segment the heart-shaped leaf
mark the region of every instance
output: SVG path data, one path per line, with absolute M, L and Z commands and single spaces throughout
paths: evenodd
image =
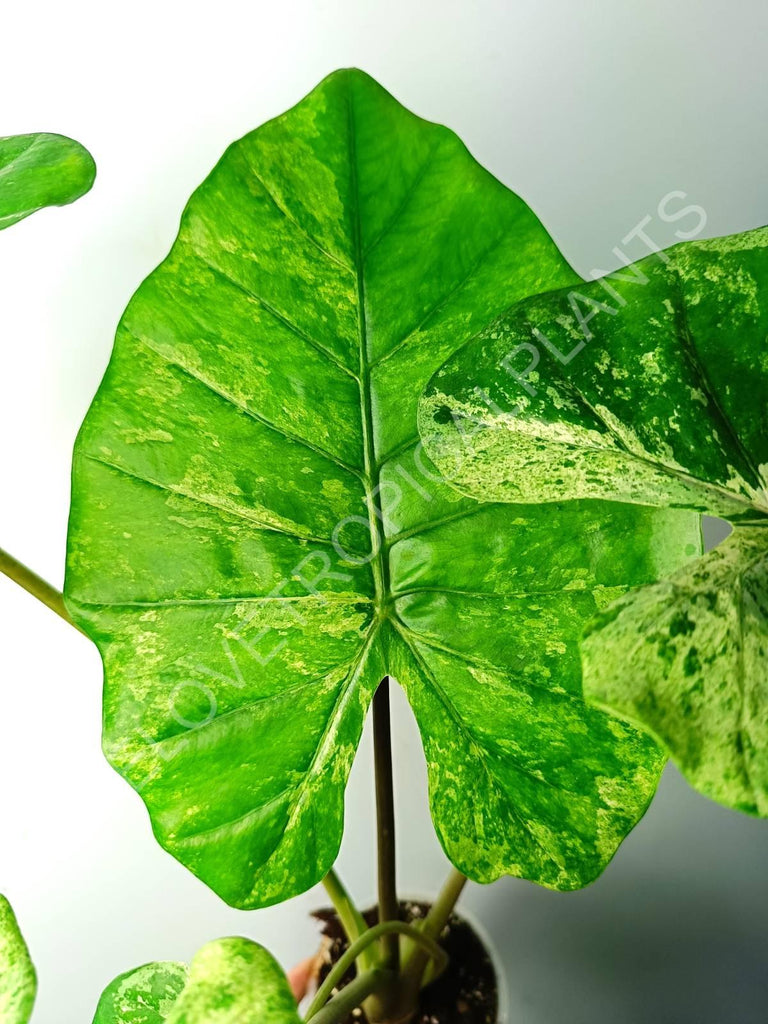
M 152 963 L 120 976 L 107 987 L 100 1000 L 93 1024 L 300 1024 L 296 1003 L 282 969 L 264 948 L 244 938 L 226 938 L 209 943 L 196 954 L 189 969 L 183 964 L 171 962 Z
M 692 784 L 720 802 L 755 814 L 768 815 L 768 360 L 764 343 L 768 330 L 768 229 L 724 238 L 683 244 L 604 281 L 522 302 L 453 358 L 432 378 L 422 403 L 419 420 L 430 453 L 463 491 L 517 503 L 596 498 L 698 509 L 731 519 L 736 529 L 720 548 L 658 585 L 625 596 L 596 619 L 583 646 L 585 691 L 595 702 L 641 724 L 666 745 Z
M 0 895 L 0 1024 L 28 1024 L 35 1000 L 37 984 L 35 971 L 12 909 L 6 898 Z
M 196 954 L 191 964 L 189 982 L 168 1016 L 168 1024 L 300 1024 L 296 1002 L 285 974 L 268 951 L 249 940 L 241 938 L 228 938 L 209 943 Z
M 463 499 L 440 479 L 417 443 L 418 395 L 437 366 L 518 298 L 567 284 L 574 276 L 529 208 L 478 165 L 451 131 L 415 118 L 365 74 L 346 70 L 330 76 L 297 107 L 234 144 L 192 198 L 170 256 L 141 286 L 120 323 L 112 361 L 76 444 L 66 592 L 70 612 L 99 645 L 105 664 L 105 750 L 113 765 L 142 793 L 160 843 L 233 905 L 252 908 L 284 899 L 317 883 L 336 858 L 342 831 L 344 789 L 372 694 L 383 675 L 393 673 L 406 690 L 423 732 L 434 821 L 449 858 L 469 876 L 486 882 L 508 872 L 565 890 L 593 880 L 646 807 L 657 783 L 662 757 L 647 737 L 582 702 L 577 640 L 585 622 L 614 596 L 672 570 L 700 546 L 696 515 L 597 503 L 531 509 Z
M 39 133 L 18 136 L 0 137 L 0 231 L 45 207 L 65 205 L 76 200 L 90 190 L 95 177 L 95 164 L 89 153 L 78 143 L 68 138 L 54 134 Z

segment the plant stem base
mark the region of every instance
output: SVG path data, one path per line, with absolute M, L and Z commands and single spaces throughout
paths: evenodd
M 493 963 L 482 942 L 470 926 L 459 917 L 453 914 L 440 942 L 451 957 L 451 965 L 445 975 L 421 991 L 417 1011 L 410 1017 L 394 1005 L 389 1010 L 390 1015 L 371 1020 L 358 1011 L 350 1015 L 343 1024 L 497 1024 L 498 1010 L 498 988 Z M 323 924 L 324 954 L 326 965 L 321 973 L 321 981 L 349 944 L 334 910 L 326 910 L 315 915 Z M 429 904 L 412 901 L 401 902 L 401 919 L 415 924 L 423 920 L 429 908 Z M 378 910 L 374 908 L 363 915 L 369 926 L 378 922 Z M 354 976 L 351 971 L 344 983 L 351 981 Z

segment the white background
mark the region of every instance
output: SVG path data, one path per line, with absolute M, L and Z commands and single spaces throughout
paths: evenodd
M 478 159 L 531 203 L 579 271 L 616 266 L 611 250 L 648 213 L 659 245 L 674 243 L 674 227 L 654 217 L 660 197 L 682 189 L 708 212 L 706 235 L 733 232 L 768 222 L 768 99 L 765 58 L 768 9 L 762 0 L 720 3 L 709 0 L 581 0 L 456 3 L 452 0 L 168 3 L 134 0 L 129 4 L 49 1 L 7 5 L 0 21 L 0 135 L 48 130 L 72 135 L 91 148 L 100 169 L 94 192 L 71 208 L 44 212 L 0 235 L 0 543 L 58 585 L 62 582 L 71 444 L 107 361 L 116 322 L 135 287 L 168 250 L 184 202 L 230 141 L 290 106 L 332 69 L 354 63 L 372 73 L 407 106 L 458 131 Z M 100 990 L 115 974 L 153 958 L 187 959 L 202 942 L 227 933 L 244 933 L 266 943 L 286 965 L 311 951 L 314 933 L 305 912 L 323 901 L 318 890 L 281 907 L 247 915 L 228 909 L 154 844 L 140 799 L 106 766 L 99 749 L 101 669 L 95 648 L 6 580 L 0 579 L 0 889 L 12 898 L 41 974 L 35 1024 L 89 1024 Z M 505 957 L 514 1024 L 752 1024 L 768 1016 L 768 826 L 706 802 L 669 771 L 654 805 L 597 885 L 567 897 L 512 880 L 469 892 L 466 903 L 482 918 Z M 410 713 L 401 698 L 396 707 L 401 879 L 407 892 L 432 892 L 445 868 L 426 814 L 423 759 Z M 347 832 L 340 867 L 361 900 L 373 895 L 372 789 L 367 738 L 350 783 Z

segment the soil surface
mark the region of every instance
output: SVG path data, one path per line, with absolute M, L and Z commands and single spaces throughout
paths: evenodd
M 414 1024 L 497 1024 L 498 1008 L 498 991 L 494 967 L 484 945 L 471 927 L 459 916 L 453 915 L 440 938 L 440 943 L 450 956 L 450 965 L 444 974 L 433 983 L 422 990 L 419 1011 L 414 1020 Z M 323 948 L 320 980 L 321 982 L 349 945 L 334 910 L 322 910 L 313 915 L 322 923 Z M 429 908 L 428 904 L 404 901 L 401 905 L 401 919 L 409 923 L 423 919 Z M 366 1019 L 362 1010 L 355 1010 L 344 1024 L 365 1024 Z M 378 911 L 374 909 L 363 914 L 369 926 L 378 923 Z M 355 975 L 350 971 L 343 984 L 348 983 Z

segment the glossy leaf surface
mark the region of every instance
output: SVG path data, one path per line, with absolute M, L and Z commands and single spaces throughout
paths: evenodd
M 282 969 L 265 949 L 244 938 L 228 938 L 209 943 L 196 954 L 189 969 L 184 964 L 169 962 L 151 963 L 123 975 L 110 984 L 101 998 L 93 1024 L 298 1024 L 299 1020 L 295 1001 Z
M 300 1020 L 295 1000 L 285 974 L 269 952 L 246 938 L 228 938 L 209 943 L 198 952 L 191 963 L 189 982 L 168 1016 L 168 1024 L 299 1024 Z
M 95 177 L 95 165 L 91 156 L 79 143 L 60 135 L 40 133 L 0 138 L 0 231 L 45 207 L 65 205 L 74 201 L 90 190 Z
M 623 597 L 597 618 L 583 646 L 585 691 L 595 701 L 642 725 L 666 745 L 694 786 L 723 803 L 754 814 L 768 814 L 768 360 L 764 341 L 768 332 L 768 231 L 762 229 L 727 238 L 687 243 L 644 261 L 605 282 L 586 285 L 523 302 L 441 368 L 428 387 L 419 416 L 428 449 L 464 491 L 511 502 L 595 498 L 691 508 L 726 517 L 734 523 L 734 532 L 720 548 L 658 585 Z M 478 398 L 478 387 L 493 406 Z
M 393 673 L 406 690 L 424 736 L 434 822 L 448 856 L 471 877 L 487 881 L 509 872 L 558 888 L 574 888 L 595 878 L 644 809 L 656 785 L 662 757 L 647 737 L 582 702 L 577 637 L 591 615 L 628 586 L 654 581 L 699 548 L 697 518 L 685 513 L 595 503 L 534 509 L 465 500 L 439 478 L 417 443 L 418 396 L 436 367 L 518 298 L 566 284 L 575 277 L 527 206 L 479 166 L 452 132 L 416 118 L 360 71 L 331 75 L 297 107 L 233 145 L 192 199 L 171 254 L 140 288 L 122 318 L 110 367 L 76 443 L 66 591 L 70 612 L 99 645 L 105 664 L 105 751 L 114 765 L 142 793 L 160 843 L 232 904 L 251 908 L 284 899 L 315 884 L 334 862 L 341 839 L 344 789 L 372 694 L 383 675 Z
M 186 964 L 175 962 L 155 962 L 140 967 L 117 977 L 104 991 L 99 1002 L 93 1024 L 163 1024 L 186 984 L 188 973 Z
M 0 894 L 0 1024 L 28 1024 L 32 1011 L 36 994 L 36 974 L 30 958 L 28 950 L 11 907 L 5 898 Z

